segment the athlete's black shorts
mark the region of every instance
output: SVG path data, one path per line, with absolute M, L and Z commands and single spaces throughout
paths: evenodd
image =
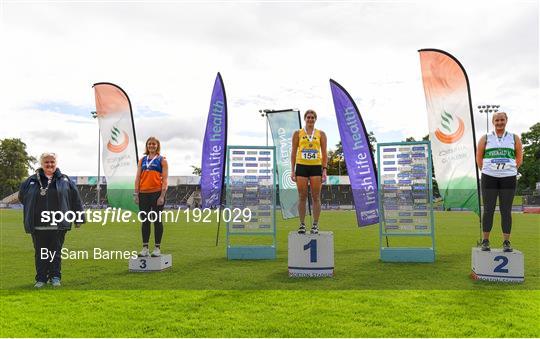
M 296 168 L 295 173 L 296 176 L 304 177 L 321 176 L 322 176 L 322 165 L 310 165 L 296 164 Z

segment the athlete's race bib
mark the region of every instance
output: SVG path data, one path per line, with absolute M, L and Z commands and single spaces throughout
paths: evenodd
M 500 159 L 491 159 L 490 164 L 489 162 L 490 168 L 491 170 L 496 171 L 500 171 L 507 170 L 512 166 L 510 163 L 510 159 L 504 159 L 498 158 Z
M 301 155 L 302 159 L 309 160 L 316 160 L 318 157 L 318 151 L 313 149 L 303 149 L 301 153 Z

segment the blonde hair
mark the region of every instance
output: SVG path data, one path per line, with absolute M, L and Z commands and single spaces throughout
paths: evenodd
M 161 148 L 160 141 L 155 137 L 152 136 L 148 138 L 145 144 L 145 150 L 144 154 L 147 155 L 149 154 L 148 147 L 148 143 L 151 141 L 155 141 L 157 144 L 157 148 L 156 153 L 159 154 L 160 154 L 160 150 Z
M 304 114 L 304 118 L 305 120 L 308 114 L 313 114 L 316 120 L 317 118 L 317 114 L 314 110 L 310 109 L 308 109 Z
M 501 114 L 503 114 L 507 121 L 508 119 L 508 117 L 506 112 L 502 111 L 500 112 L 495 112 L 492 117 L 492 121 L 494 121 L 496 115 Z

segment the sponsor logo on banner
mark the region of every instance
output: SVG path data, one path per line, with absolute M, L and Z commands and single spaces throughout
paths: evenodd
M 107 144 L 107 149 L 112 152 L 115 153 L 120 153 L 122 152 L 128 147 L 129 143 L 129 138 L 127 132 L 124 131 L 115 126 L 113 126 L 111 130 L 111 134 L 109 142 Z
M 294 188 L 296 184 L 292 179 L 291 177 L 292 171 L 289 169 L 285 169 L 282 174 L 282 182 L 283 188 L 290 189 Z
M 367 219 L 376 218 L 378 215 L 378 210 L 374 209 L 374 210 L 361 211 L 361 213 L 362 217 Z
M 459 117 L 455 118 L 452 114 L 445 111 L 441 114 L 441 121 L 440 126 L 434 133 L 438 140 L 446 144 L 451 144 L 459 140 L 464 135 L 465 127 L 463 120 Z

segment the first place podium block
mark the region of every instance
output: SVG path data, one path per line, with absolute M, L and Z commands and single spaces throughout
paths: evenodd
M 134 259 L 129 259 L 129 271 L 134 272 L 149 272 L 162 271 L 168 268 L 172 267 L 172 254 L 163 254 L 159 257 L 150 257 L 152 256 L 144 257 L 138 257 Z
M 490 251 L 481 251 L 481 249 L 477 247 L 472 247 L 472 271 L 471 275 L 474 280 L 481 280 L 501 282 L 524 282 L 524 257 L 521 251 L 515 250 L 512 252 L 505 252 L 501 249 L 493 249 Z
M 289 277 L 332 277 L 334 273 L 334 253 L 333 232 L 320 232 L 317 234 L 299 234 L 296 232 L 290 232 L 288 236 L 288 267 Z

